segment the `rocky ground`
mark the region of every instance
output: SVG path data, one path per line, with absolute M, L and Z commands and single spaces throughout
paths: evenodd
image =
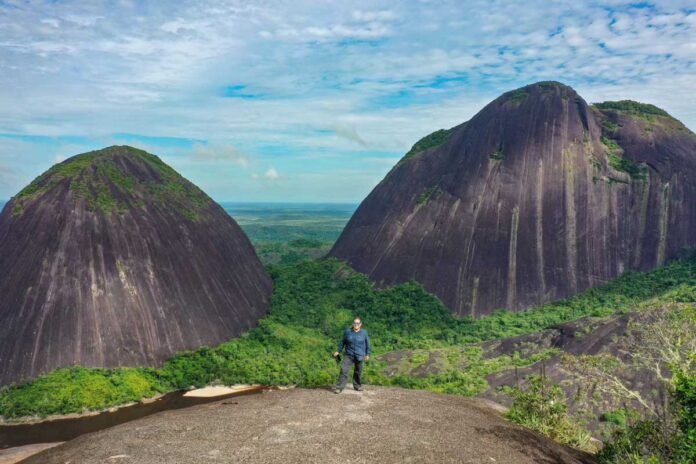
M 81 437 L 33 456 L 25 463 L 201 463 L 205 462 L 286 463 L 368 463 L 448 462 L 467 463 L 592 463 L 592 456 L 560 445 L 533 432 L 504 420 L 486 401 L 420 391 L 368 386 L 364 392 L 356 392 L 349 388 L 339 395 L 323 389 L 294 389 L 233 398 L 185 409 L 164 412 Z

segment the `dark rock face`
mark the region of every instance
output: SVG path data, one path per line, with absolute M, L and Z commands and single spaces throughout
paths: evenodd
M 542 82 L 509 92 L 490 103 L 471 120 L 450 130 L 445 142 L 434 147 L 418 142 L 427 149 L 402 159 L 360 205 L 330 254 L 345 261 L 383 286 L 416 279 L 459 315 L 482 316 L 498 308 L 518 310 L 564 297 L 601 284 L 629 270 L 648 270 L 679 254 L 683 248 L 696 246 L 696 135 L 659 108 L 632 102 L 611 102 L 590 106 L 572 89 L 556 82 Z
M 272 285 L 244 232 L 222 208 L 154 155 L 128 147 L 119 146 L 79 155 L 52 167 L 4 206 L 0 219 L 0 385 L 21 381 L 63 366 L 76 365 L 109 367 L 158 364 L 177 351 L 221 343 L 254 326 L 267 311 Z

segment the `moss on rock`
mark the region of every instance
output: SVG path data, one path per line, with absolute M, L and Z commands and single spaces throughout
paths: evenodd
M 131 207 L 142 209 L 151 202 L 173 208 L 187 218 L 195 221 L 200 219 L 200 211 L 211 203 L 211 199 L 203 192 L 185 179 L 158 157 L 139 149 L 127 146 L 113 146 L 104 149 L 77 155 L 54 166 L 38 177 L 16 196 L 13 215 L 22 215 L 28 203 L 66 182 L 69 190 L 77 199 L 87 201 L 88 209 L 93 212 L 99 211 L 108 214 L 125 214 Z

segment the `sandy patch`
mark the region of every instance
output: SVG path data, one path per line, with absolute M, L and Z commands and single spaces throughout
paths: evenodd
M 209 398 L 210 397 L 223 396 L 235 393 L 256 389 L 260 387 L 260 385 L 256 385 L 238 384 L 239 385 L 227 386 L 209 386 L 202 388 L 191 390 L 182 395 L 185 397 Z

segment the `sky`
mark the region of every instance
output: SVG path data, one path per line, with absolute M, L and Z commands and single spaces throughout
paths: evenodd
M 523 1 L 372 0 L 368 1 L 269 0 L 247 1 L 34 1 L 0 0 L 0 199 L 8 199 L 54 163 L 83 152 L 116 144 L 132 145 L 156 154 L 218 201 L 360 202 L 419 137 L 464 122 L 502 92 L 541 80 L 558 80 L 575 88 L 588 102 L 631 99 L 655 104 L 696 130 L 696 5 L 693 0 L 656 2 L 527 0 Z

